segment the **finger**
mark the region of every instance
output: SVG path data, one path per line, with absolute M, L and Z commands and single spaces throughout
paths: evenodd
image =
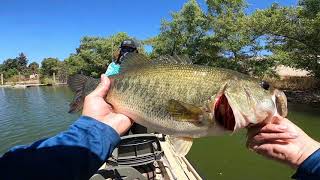
M 259 154 L 270 158 L 274 158 L 278 156 L 279 155 L 275 153 L 275 148 L 277 148 L 277 145 L 272 143 L 266 143 L 268 144 L 257 145 L 253 147 L 252 146 L 252 150 Z
M 269 124 L 268 124 L 264 126 L 260 129 L 260 131 L 258 132 L 263 133 L 275 133 L 286 132 L 288 128 L 286 125 Z
M 259 133 L 259 134 L 249 139 L 249 138 L 247 139 L 246 146 L 247 148 L 251 149 L 255 146 L 260 146 L 260 145 L 273 143 L 274 144 L 285 144 L 289 143 L 289 140 L 297 138 L 297 136 L 296 134 L 286 133 L 272 133 L 274 134 L 266 133 Z
M 110 81 L 108 77 L 102 74 L 101 77 L 101 81 L 95 90 L 91 93 L 89 94 L 91 95 L 100 97 L 104 97 L 106 96 L 110 86 Z
M 248 139 L 249 139 L 258 134 L 259 133 L 277 133 L 286 132 L 287 128 L 287 126 L 283 125 L 270 124 L 266 124 L 262 126 L 257 126 L 249 128 L 247 133 Z
M 288 150 L 286 146 L 282 143 L 270 143 L 266 144 L 263 144 L 259 146 L 256 146 L 251 149 L 252 150 L 261 155 L 266 157 L 280 161 L 287 163 L 288 163 Z
M 250 150 L 256 151 L 256 150 L 260 148 L 261 149 L 268 149 L 276 147 L 277 149 L 285 147 L 284 145 L 286 145 L 289 143 L 285 140 L 275 140 L 271 141 L 260 142 L 252 141 L 247 141 L 246 147 Z
M 292 122 L 289 119 L 285 118 L 284 118 L 280 116 L 275 116 L 272 123 L 274 124 L 283 125 L 287 126 L 287 130 L 285 131 L 289 132 L 298 133 L 299 131 L 303 131 Z
M 251 141 L 257 142 L 258 143 L 262 143 L 270 141 L 280 140 L 293 139 L 297 138 L 299 136 L 295 133 L 285 132 L 283 133 L 260 133 L 253 137 Z

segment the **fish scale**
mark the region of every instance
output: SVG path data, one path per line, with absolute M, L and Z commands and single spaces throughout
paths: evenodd
M 238 129 L 246 127 L 250 124 L 256 124 L 261 122 L 279 112 L 284 118 L 287 114 L 287 102 L 284 93 L 268 85 L 262 86 L 259 80 L 231 70 L 190 64 L 191 63 L 182 62 L 183 58 L 169 57 L 156 59 L 152 61 L 140 54 L 134 53 L 125 56 L 121 65 L 120 73 L 109 77 L 111 80 L 111 85 L 105 100 L 113 107 L 115 112 L 124 114 L 138 123 L 145 126 L 149 129 L 165 134 L 181 137 L 198 137 L 214 135 L 218 135 L 225 132 L 233 132 Z M 84 100 L 84 96 L 91 92 L 98 84 L 99 80 L 81 75 L 77 75 L 70 78 L 68 82 L 72 90 L 77 92 L 76 98 L 70 106 L 70 112 L 81 109 L 81 104 Z M 167 62 L 158 61 L 163 59 Z
M 212 77 L 218 77 L 212 74 L 212 69 L 208 67 L 186 65 L 182 68 L 181 65 L 163 64 L 165 65 L 159 65 L 147 66 L 139 68 L 138 73 L 134 71 L 127 72 L 120 75 L 112 77 L 114 79 L 108 95 L 107 100 L 115 109 L 119 109 L 121 112 L 130 116 L 135 116 L 134 119 L 139 123 L 157 130 L 161 129 L 161 131 L 167 134 L 172 134 L 182 136 L 189 136 L 192 131 L 192 135 L 197 137 L 207 133 L 209 127 L 196 125 L 193 123 L 179 121 L 172 117 L 166 108 L 168 100 L 173 99 L 183 102 L 193 104 L 200 107 L 204 106 L 204 103 L 219 90 L 218 83 L 220 86 L 220 83 Z M 123 88 L 123 86 L 128 86 L 128 88 Z

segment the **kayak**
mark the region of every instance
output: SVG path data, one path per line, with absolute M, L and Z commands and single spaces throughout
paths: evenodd
M 91 180 L 121 179 L 132 180 L 136 179 L 143 180 L 181 180 L 202 180 L 201 176 L 197 172 L 185 157 L 178 156 L 175 152 L 173 147 L 166 135 L 150 133 L 151 134 L 134 134 L 121 137 L 121 141 L 118 147 L 113 152 L 111 156 L 90 179 Z

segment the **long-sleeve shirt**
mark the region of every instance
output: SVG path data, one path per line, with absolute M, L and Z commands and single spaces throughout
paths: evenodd
M 50 138 L 35 142 L 28 146 L 18 146 L 11 149 L 0 158 L 0 180 L 11 180 L 20 179 L 29 180 L 43 179 L 47 180 L 49 179 L 62 180 L 66 179 L 70 180 L 74 179 L 87 180 L 96 172 L 103 163 L 111 154 L 120 141 L 120 138 L 117 132 L 111 127 L 92 118 L 84 116 L 81 116 L 68 130 Z
M 311 155 L 301 164 L 297 170 L 297 171 L 292 177 L 293 179 L 304 180 L 319 180 L 320 178 L 320 149 L 319 149 L 316 151 Z

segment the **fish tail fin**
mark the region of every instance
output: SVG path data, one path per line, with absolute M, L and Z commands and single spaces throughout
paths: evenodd
M 69 106 L 70 108 L 68 112 L 70 113 L 77 112 L 81 110 L 83 106 L 84 99 L 86 95 L 85 89 L 85 85 L 90 78 L 90 77 L 84 75 L 78 74 L 71 76 L 68 79 L 68 85 L 71 89 L 72 91 L 76 92 L 76 94 L 73 100 L 70 104 Z
M 170 142 L 173 146 L 173 148 L 177 156 L 182 157 L 186 155 L 190 150 L 192 146 L 193 142 L 193 139 L 188 137 L 173 137 L 169 136 L 169 138 L 168 138 Z

